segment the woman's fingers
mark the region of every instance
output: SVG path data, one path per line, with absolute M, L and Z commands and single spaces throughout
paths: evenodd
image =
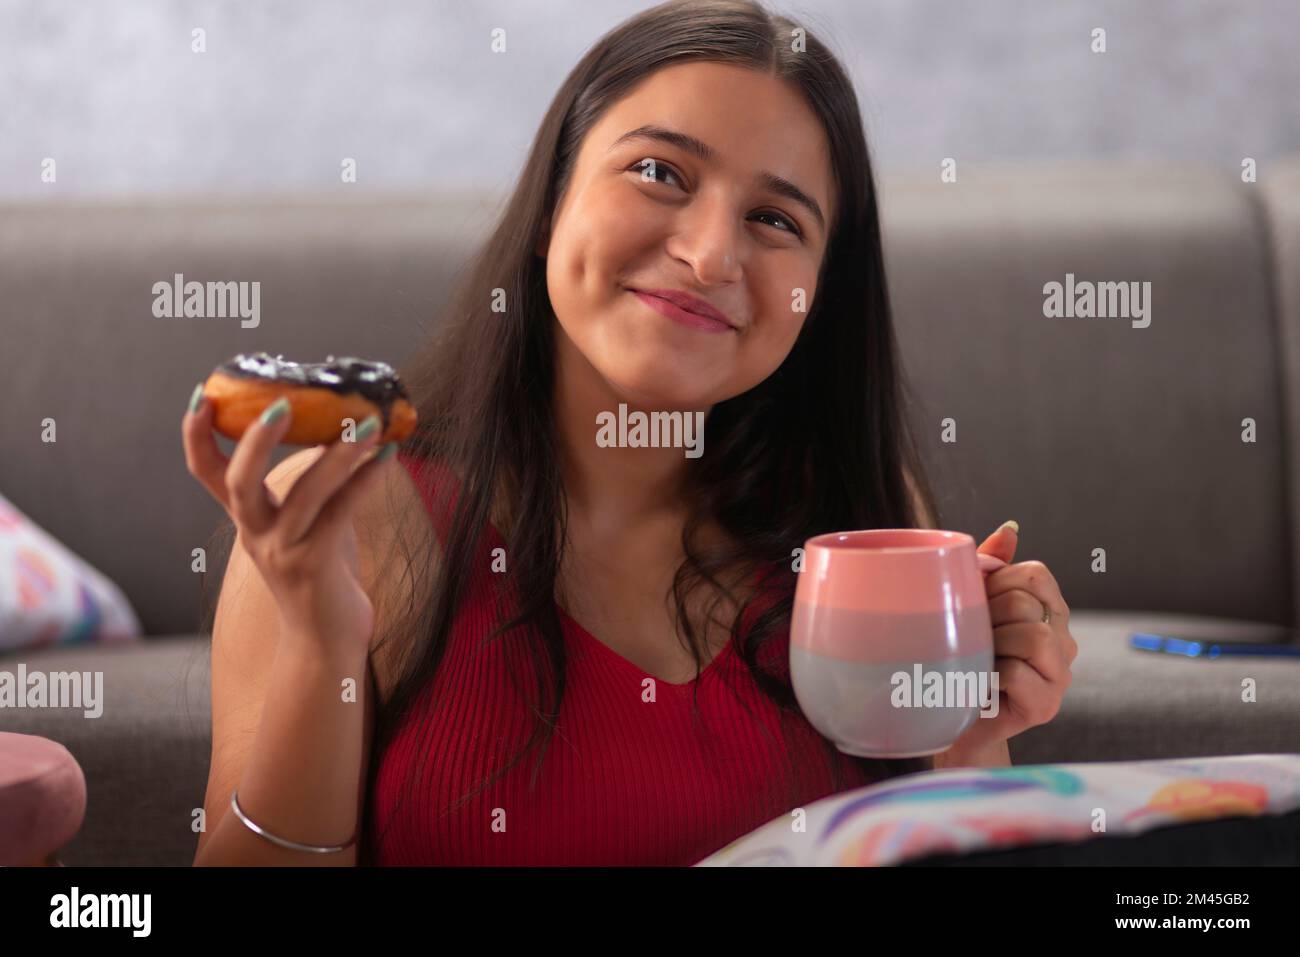
M 1008 697 L 1007 703 L 1012 713 L 1027 721 L 1029 727 L 1047 723 L 1053 719 L 1058 712 L 1062 696 L 1055 691 L 1050 683 L 1029 663 L 1019 658 L 996 656 L 995 667 L 999 674 L 999 690 L 1006 693 Z
M 321 512 L 353 474 L 355 466 L 376 443 L 380 435 L 380 423 L 377 416 L 371 416 L 356 429 L 356 441 L 347 441 L 345 436 L 330 444 L 324 453 L 296 480 L 281 505 L 282 540 L 286 546 L 296 543 L 308 535 Z
M 236 523 L 254 535 L 262 534 L 275 523 L 277 508 L 264 481 L 271 454 L 289 427 L 292 414 L 288 400 L 282 397 L 270 405 L 257 420 L 247 428 L 237 444 L 225 472 L 225 482 L 231 514 Z
M 1069 612 L 1054 576 L 1045 564 L 1037 560 L 1030 560 L 1007 566 L 991 573 L 986 580 L 986 594 L 990 600 L 1011 589 L 1022 589 L 1037 598 L 1046 609 L 1050 611 L 1054 620 L 1067 620 Z
M 355 469 L 337 493 L 328 500 L 320 511 L 313 526 L 312 534 L 322 536 L 322 544 L 327 543 L 332 536 L 346 529 L 349 518 L 359 507 L 361 500 L 373 491 L 381 480 L 382 470 L 389 459 L 393 458 L 397 448 L 397 443 L 389 443 Z
M 190 472 L 229 513 L 230 507 L 225 481 L 225 475 L 229 460 L 219 449 L 213 429 L 213 404 L 203 399 L 196 412 L 188 408 L 182 420 L 182 435 L 187 467 Z
M 307 536 L 323 511 L 329 509 L 325 521 L 330 522 L 356 502 L 362 482 L 348 483 L 367 452 L 375 446 L 381 432 L 379 416 L 372 416 L 357 429 L 355 442 L 341 438 L 330 445 L 294 483 L 282 502 L 277 503 L 264 481 L 271 455 L 290 426 L 292 415 L 289 403 L 283 398 L 269 405 L 265 412 L 246 429 L 229 458 L 220 451 L 213 428 L 213 404 L 202 400 L 196 409 L 187 409 L 182 424 L 183 441 L 188 469 L 226 510 L 239 529 L 250 535 L 261 535 L 279 523 L 277 537 L 286 547 Z
M 997 627 L 995 653 L 1000 656 L 1013 657 L 1028 662 L 1046 681 L 1066 683 L 1070 682 L 1070 670 L 1059 641 L 1050 626 L 1037 622 L 1018 622 Z

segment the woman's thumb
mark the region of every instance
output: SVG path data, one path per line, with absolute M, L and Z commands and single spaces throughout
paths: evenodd
M 1013 520 L 1007 520 L 977 547 L 977 557 L 982 571 L 989 572 L 995 570 L 1012 561 L 1018 544 L 1018 523 Z

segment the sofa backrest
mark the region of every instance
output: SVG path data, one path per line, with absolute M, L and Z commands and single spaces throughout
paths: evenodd
M 937 176 L 885 175 L 880 179 L 887 262 L 897 332 L 918 404 L 911 410 L 941 509 L 939 524 L 983 538 L 1007 517 L 1022 524 L 1020 560 L 1039 557 L 1053 570 L 1071 607 L 1159 609 L 1286 623 L 1294 620 L 1295 450 L 1284 441 L 1295 422 L 1300 320 L 1298 164 L 1284 172 L 1292 185 L 1243 184 L 1221 171 L 1159 168 L 1069 167 L 961 173 L 959 183 L 941 184 Z M 0 492 L 124 588 L 151 634 L 192 633 L 198 622 L 199 587 L 191 550 L 206 544 L 224 513 L 186 472 L 178 427 L 192 387 L 229 354 L 261 350 L 302 361 L 354 354 L 400 364 L 426 340 L 457 271 L 494 222 L 501 195 L 327 198 L 233 203 L 48 204 L 0 206 L 0 274 L 7 408 L 0 420 Z M 186 280 L 260 282 L 260 324 L 244 329 L 239 319 L 156 318 L 153 286 L 178 274 Z M 1150 281 L 1151 322 L 1145 329 L 1121 319 L 1045 318 L 1044 283 Z M 56 421 L 57 442 L 42 442 L 42 421 Z M 1255 421 L 1256 442 L 1242 442 L 1243 418 Z M 1106 572 L 1093 571 L 1097 549 L 1104 549 Z
M 1278 359 L 1280 329 L 1299 330 L 1295 209 L 1300 163 L 1269 174 L 1269 183 L 1243 184 L 1234 171 L 1158 166 L 1068 166 L 961 173 L 958 183 L 942 184 L 938 176 L 894 178 L 882 188 L 889 276 L 901 346 L 916 380 L 925 451 L 948 524 L 981 538 L 1008 517 L 1021 524 L 1021 559 L 1039 558 L 1054 572 L 1071 607 L 1164 610 L 1282 623 L 1295 622 L 1295 468 L 1286 468 L 1299 415 L 1285 396 L 1300 370 L 1292 343 L 1290 368 Z M 1115 318 L 1047 318 L 1044 284 L 1069 281 L 1150 281 L 1150 324 Z M 1265 211 L 1276 206 L 1289 209 L 1290 258 L 1278 258 Z M 1291 283 L 1289 315 L 1277 304 L 1279 283 Z M 940 426 L 947 417 L 956 422 L 956 443 L 943 442 Z M 1254 420 L 1255 442 L 1243 442 L 1244 419 Z M 1093 570 L 1103 549 L 1106 572 Z

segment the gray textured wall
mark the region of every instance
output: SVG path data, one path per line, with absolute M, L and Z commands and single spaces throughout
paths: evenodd
M 42 198 L 152 193 L 273 193 L 341 189 L 501 189 L 516 175 L 537 123 L 566 72 L 598 35 L 648 3 L 637 0 L 321 2 L 317 0 L 104 0 L 0 0 L 0 197 Z M 1145 0 L 1139 3 L 1024 0 L 806 0 L 769 4 L 819 31 L 843 58 L 857 85 L 872 146 L 884 167 L 934 166 L 946 155 L 965 164 L 1067 159 L 1161 157 L 1237 167 L 1244 155 L 1256 158 L 1263 176 L 1269 160 L 1300 149 L 1300 4 L 1292 0 Z M 358 160 L 358 184 L 344 188 L 338 173 L 343 156 Z M 1090 30 L 1105 27 L 1109 52 L 1090 52 Z M 507 53 L 490 52 L 490 30 L 507 29 Z M 41 183 L 41 161 L 56 158 L 57 183 Z M 191 29 L 206 29 L 207 52 L 191 53 Z

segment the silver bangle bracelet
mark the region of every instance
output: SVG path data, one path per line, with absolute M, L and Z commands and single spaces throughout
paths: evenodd
M 237 800 L 237 789 L 232 790 L 231 803 L 232 810 L 239 820 L 252 831 L 270 842 L 279 846 L 290 850 L 313 853 L 336 853 L 344 850 L 353 845 L 356 840 L 355 836 L 345 844 L 333 846 L 321 846 L 298 843 L 274 835 L 251 820 L 240 807 Z

